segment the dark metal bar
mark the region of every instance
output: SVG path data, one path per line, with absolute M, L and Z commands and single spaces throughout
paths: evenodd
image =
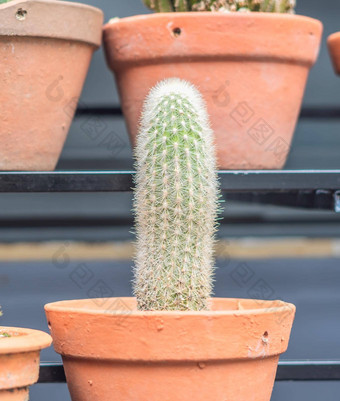
M 279 381 L 290 381 L 288 380 L 297 381 L 340 381 L 340 361 L 280 361 L 277 373 L 276 380 Z
M 70 217 L 56 216 L 50 217 L 40 216 L 34 217 L 4 218 L 0 218 L 0 229 L 8 229 L 12 228 L 19 229 L 25 229 L 34 227 L 35 229 L 54 228 L 84 228 L 89 229 L 93 228 L 131 227 L 135 224 L 132 216 L 94 216 L 88 215 L 79 217 Z M 228 225 L 228 227 L 237 226 L 245 224 L 257 225 L 258 227 L 265 226 L 299 225 L 310 226 L 317 225 L 321 223 L 331 226 L 339 227 L 340 220 L 340 216 L 333 215 L 328 215 L 322 218 L 309 218 L 307 219 L 295 217 L 277 218 L 267 218 L 260 215 L 251 214 L 253 215 L 239 215 L 223 217 L 219 221 L 220 226 Z
M 132 178 L 132 172 L 119 171 L 111 172 L 68 172 L 63 172 L 8 172 L 0 173 L 0 192 L 20 193 L 29 192 L 33 193 L 56 192 L 120 192 L 130 191 L 133 185 Z
M 328 106 L 330 107 L 304 107 L 301 111 L 300 118 L 313 119 L 340 119 L 340 108 L 338 107 Z M 119 105 L 105 106 L 87 107 L 81 104 L 77 111 L 76 116 L 86 116 L 90 115 L 103 116 L 122 116 L 122 111 Z
M 334 210 L 336 209 L 334 197 L 334 191 L 323 190 L 311 191 L 305 191 L 292 191 L 270 192 L 265 193 L 259 192 L 253 192 L 229 193 L 226 195 L 227 201 L 234 201 L 252 203 L 261 204 L 265 204 L 298 208 L 328 210 Z
M 291 192 L 327 190 L 339 190 L 340 180 L 340 170 L 283 170 L 275 171 L 257 170 L 255 171 L 221 171 L 219 174 L 222 189 L 226 191 L 237 192 Z
M 76 113 L 76 117 L 91 116 L 103 116 L 107 117 L 116 116 L 122 116 L 122 110 L 120 106 L 119 105 L 105 106 L 88 107 L 80 105 L 77 110 Z
M 38 383 L 42 384 L 59 383 L 65 383 L 66 379 L 64 369 L 62 364 L 58 363 L 41 363 L 40 366 L 40 370 L 39 379 Z
M 340 381 L 340 361 L 280 361 L 276 377 L 276 381 Z M 39 382 L 40 384 L 55 383 L 64 383 L 66 380 L 63 365 L 55 363 L 41 363 Z
M 133 171 L 61 171 L 59 172 L 0 172 L 0 193 L 11 192 L 105 192 L 130 191 L 133 185 Z M 219 176 L 222 190 L 228 192 L 247 192 L 275 193 L 285 192 L 318 191 L 322 190 L 334 192 L 340 190 L 340 170 L 282 170 L 280 171 L 220 171 Z
M 219 171 L 219 177 L 222 191 L 228 193 L 228 200 L 244 201 L 248 202 L 315 209 L 334 210 L 340 212 L 340 170 L 286 170 L 278 171 Z M 78 192 L 121 192 L 132 191 L 134 171 L 60 171 L 58 172 L 0 172 L 0 193 Z
M 303 107 L 300 114 L 300 118 L 303 119 L 340 119 L 340 108 L 338 107 L 331 106 L 325 107 Z

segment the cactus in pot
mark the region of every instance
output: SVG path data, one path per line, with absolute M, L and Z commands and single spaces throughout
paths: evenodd
M 157 84 L 148 95 L 144 104 L 136 150 L 136 176 L 135 205 L 137 225 L 137 255 L 134 288 L 136 298 L 110 299 L 65 301 L 49 304 L 45 308 L 53 336 L 56 352 L 62 353 L 72 400 L 111 401 L 113 393 L 119 401 L 199 400 L 210 401 L 235 400 L 236 393 L 238 401 L 262 401 L 270 399 L 277 368 L 278 355 L 284 352 L 287 346 L 295 310 L 295 306 L 278 301 L 266 301 L 210 298 L 213 272 L 212 254 L 219 196 L 214 149 L 205 106 L 199 93 L 190 83 L 176 79 L 170 79 Z M 110 308 L 102 308 L 107 301 Z
M 137 251 L 134 286 L 134 290 L 140 310 L 204 310 L 208 308 L 208 300 L 211 296 L 213 277 L 213 248 L 219 199 L 215 157 L 212 135 L 204 102 L 200 94 L 195 87 L 185 81 L 174 78 L 162 82 L 152 89 L 145 103 L 136 148 L 136 181 L 135 200 L 137 243 Z
M 236 12 L 234 11 L 247 12 L 265 12 L 288 13 L 293 13 L 296 5 L 296 0 L 143 0 L 145 5 L 154 11 L 159 12 L 173 12 L 202 11 Z

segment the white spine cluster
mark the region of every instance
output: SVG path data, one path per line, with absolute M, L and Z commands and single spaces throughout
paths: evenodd
M 137 249 L 134 288 L 139 310 L 205 310 L 208 306 L 208 300 L 212 292 L 214 234 L 216 230 L 219 196 L 215 154 L 212 135 L 204 102 L 198 90 L 187 82 L 174 78 L 162 82 L 153 88 L 145 101 L 136 148 L 136 185 L 134 205 L 136 215 Z

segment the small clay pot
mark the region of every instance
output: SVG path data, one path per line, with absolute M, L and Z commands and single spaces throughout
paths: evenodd
M 333 34 L 328 37 L 328 47 L 329 51 L 333 64 L 335 72 L 339 75 L 340 75 L 340 32 L 338 32 Z
M 0 327 L 0 336 L 5 333 L 11 337 L 0 337 L 0 401 L 28 401 L 29 393 L 29 387 L 38 381 L 39 373 L 40 351 L 45 348 L 51 345 L 52 339 L 49 335 L 43 332 L 29 329 L 17 328 Z
M 94 50 L 101 45 L 103 15 L 101 10 L 77 3 L 49 0 L 15 0 L 0 5 L 0 102 L 1 106 L 0 121 L 0 170 L 54 170 L 61 153 L 80 95 Z
M 299 114 L 308 74 L 318 55 L 322 31 L 322 22 L 302 16 L 266 13 L 187 13 L 183 12 L 136 16 L 122 19 L 115 19 L 104 27 L 104 42 L 108 64 L 115 75 L 126 120 L 132 143 L 135 144 L 143 102 L 150 89 L 157 83 L 165 78 L 178 77 L 189 81 L 197 86 L 205 99 L 216 139 L 218 160 L 220 169 L 275 169 L 282 168 L 286 160 Z
M 55 350 L 62 355 L 69 389 L 73 401 L 181 401 L 185 400 L 206 401 L 269 401 L 275 379 L 279 355 L 286 351 L 295 312 L 294 305 L 278 301 L 243 300 L 235 299 L 211 299 L 211 310 L 199 312 L 142 312 L 136 310 L 136 300 L 132 298 L 109 298 L 57 302 L 44 306 L 54 343 Z

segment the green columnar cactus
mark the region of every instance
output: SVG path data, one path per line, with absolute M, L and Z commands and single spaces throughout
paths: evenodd
M 296 0 L 143 0 L 146 6 L 157 12 L 171 12 L 175 11 L 179 12 L 188 11 L 209 11 L 232 12 L 238 11 L 243 12 L 266 12 L 289 13 L 294 13 L 296 2 Z
M 152 89 L 145 103 L 136 148 L 136 186 L 134 203 L 136 215 L 137 251 L 134 286 L 139 310 L 203 310 L 207 308 L 212 289 L 213 263 L 213 249 L 219 198 L 213 139 L 204 102 L 195 87 L 185 81 L 174 78 L 162 82 Z

